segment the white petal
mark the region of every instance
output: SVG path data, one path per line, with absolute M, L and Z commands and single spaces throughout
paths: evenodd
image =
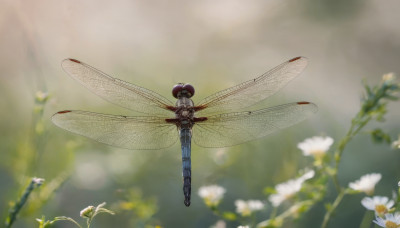
M 361 203 L 366 209 L 371 210 L 375 210 L 375 204 L 372 198 L 368 197 L 364 197 L 361 202 Z

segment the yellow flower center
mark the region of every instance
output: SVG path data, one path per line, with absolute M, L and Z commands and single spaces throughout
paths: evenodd
M 325 153 L 325 151 L 321 150 L 312 150 L 314 151 L 310 151 L 310 155 L 311 153 L 314 157 L 319 158 L 323 157 L 323 156 Z
M 385 223 L 385 227 L 388 228 L 398 228 L 398 225 L 395 223 L 391 221 L 386 221 Z
M 377 214 L 382 215 L 386 213 L 387 211 L 387 209 L 385 205 L 379 204 L 375 206 L 375 210 Z
M 248 208 L 246 208 L 241 212 L 242 216 L 250 216 L 251 214 L 251 210 Z

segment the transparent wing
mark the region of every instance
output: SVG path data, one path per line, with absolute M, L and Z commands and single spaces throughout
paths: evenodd
M 198 104 L 199 109 L 198 113 L 204 115 L 214 113 L 221 113 L 229 111 L 232 111 L 247 107 L 263 100 L 272 95 L 282 88 L 291 80 L 301 73 L 307 64 L 307 59 L 304 57 L 297 57 L 287 61 L 267 72 L 257 78 L 247 81 L 233 87 L 221 91 L 207 97 Z
M 203 122 L 196 122 L 193 128 L 193 139 L 196 144 L 203 147 L 225 147 L 239 144 L 265 136 L 275 131 L 291 126 L 304 120 L 313 113 L 317 112 L 318 108 L 315 104 L 307 102 L 300 102 L 296 103 L 291 103 L 255 111 L 241 112 L 216 115 L 207 118 L 207 120 Z
M 82 111 L 62 111 L 53 115 L 52 119 L 53 123 L 59 127 L 74 133 L 88 137 L 97 141 L 103 143 L 123 148 L 132 149 L 157 149 L 166 148 L 172 145 L 177 141 L 178 135 L 176 126 L 170 123 L 166 123 L 165 118 L 155 117 L 131 117 L 111 115 Z
M 62 63 L 62 68 L 73 78 L 82 84 L 88 89 L 95 94 L 110 102 L 135 111 L 155 115 L 170 116 L 174 114 L 167 108 L 174 105 L 171 101 L 153 91 L 140 87 L 110 76 L 84 63 L 74 59 L 65 59 Z

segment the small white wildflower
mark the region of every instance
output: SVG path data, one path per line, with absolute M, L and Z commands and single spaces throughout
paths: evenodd
M 282 202 L 292 197 L 298 192 L 299 192 L 302 186 L 303 182 L 314 177 L 315 173 L 314 170 L 312 170 L 307 172 L 299 178 L 295 179 L 287 180 L 289 181 L 276 185 L 275 189 L 277 193 L 269 196 L 269 199 L 273 206 L 275 207 L 279 206 Z
M 41 186 L 44 182 L 46 180 L 42 178 L 33 177 L 31 182 L 37 185 L 37 186 Z
M 391 147 L 392 145 L 392 148 L 396 149 L 400 149 L 400 134 L 398 137 L 398 140 L 392 142 Z
M 249 228 L 249 226 L 247 225 L 243 226 L 239 226 L 236 228 Z
M 298 179 L 303 181 L 303 182 L 314 177 L 315 173 L 315 171 L 313 170 L 307 170 L 307 172 L 306 172 L 300 177 Z
M 39 91 L 36 92 L 36 97 L 35 97 L 37 101 L 42 102 L 46 101 L 48 99 L 49 95 L 47 92 Z
M 390 83 L 394 81 L 396 77 L 395 76 L 393 72 L 389 72 L 391 73 L 384 74 L 382 77 L 382 80 L 386 83 Z
M 83 218 L 90 218 L 92 217 L 94 213 L 96 208 L 93 206 L 89 206 L 80 211 L 80 216 Z
M 226 222 L 222 220 L 219 220 L 216 222 L 217 223 L 213 225 L 209 228 L 226 228 Z
M 226 191 L 224 188 L 216 185 L 209 185 L 211 186 L 206 186 L 200 187 L 198 193 L 201 198 L 203 198 L 207 206 L 217 206 L 222 198 Z
M 394 205 L 394 201 L 392 200 L 390 200 L 390 202 L 388 197 L 380 196 L 374 196 L 373 198 L 369 197 L 366 197 L 362 199 L 361 203 L 366 209 L 375 211 L 375 214 L 382 217 L 384 214 L 388 213 L 389 209 Z
M 297 145 L 298 148 L 303 151 L 303 155 L 306 156 L 312 156 L 317 157 L 315 158 L 321 157 L 328 151 L 330 147 L 333 143 L 333 139 L 330 137 L 326 137 L 314 136 L 314 137 L 306 139 L 302 142 Z
M 349 183 L 349 187 L 353 189 L 354 190 L 365 192 L 368 195 L 372 195 L 374 191 L 375 185 L 379 182 L 381 178 L 381 174 L 377 173 L 373 173 L 362 176 L 359 180 Z
M 247 200 L 249 201 L 240 200 L 240 199 L 235 201 L 236 211 L 238 213 L 239 213 L 243 216 L 249 216 L 255 211 L 261 210 L 264 208 L 264 204 L 261 201 L 257 200 Z
M 374 221 L 373 219 L 373 222 L 382 227 L 391 228 L 396 228 L 400 226 L 400 213 L 397 213 L 393 214 L 385 214 L 385 218 L 384 218 L 377 216 L 376 217 Z
M 116 214 L 114 212 L 104 208 L 103 207 L 107 204 L 104 202 L 95 207 L 93 206 L 89 206 L 80 211 L 80 215 L 82 218 L 86 218 L 90 220 L 87 221 L 91 221 L 97 214 L 102 213 L 107 213 L 112 215 Z M 89 225 L 89 222 L 88 223 Z

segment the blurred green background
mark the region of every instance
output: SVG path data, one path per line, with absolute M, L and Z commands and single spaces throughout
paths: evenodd
M 10 201 L 16 200 L 26 186 L 29 177 L 37 176 L 46 179 L 46 183 L 67 174 L 72 174 L 56 191 L 24 209 L 14 227 L 36 227 L 35 218 L 64 215 L 79 220 L 79 211 L 87 206 L 107 202 L 107 209 L 123 208 L 121 199 L 130 199 L 134 203 L 114 216 L 106 215 L 97 217 L 93 227 L 139 227 L 147 224 L 168 227 L 210 227 L 218 220 L 197 195 L 198 187 L 209 184 L 219 184 L 228 190 L 220 208 L 233 211 L 235 199 L 255 199 L 266 200 L 263 189 L 294 177 L 299 169 L 311 165 L 311 158 L 305 158 L 296 147 L 298 142 L 315 135 L 328 135 L 337 140 L 345 134 L 351 119 L 359 109 L 362 92 L 362 79 L 371 84 L 377 84 L 385 72 L 400 73 L 400 2 L 396 0 L 379 1 L 371 0 L 330 0 L 204 1 L 103 1 L 51 0 L 21 1 L 1 0 L 0 5 L 0 108 L 1 112 L 0 163 L 0 215 L 5 219 Z M 60 62 L 66 58 L 77 58 L 115 77 L 158 92 L 172 100 L 171 89 L 178 82 L 190 82 L 196 89 L 195 102 L 213 93 L 252 78 L 289 59 L 300 55 L 309 57 L 309 65 L 303 73 L 276 95 L 258 106 L 262 107 L 297 101 L 311 101 L 319 105 L 319 112 L 307 121 L 258 140 L 230 148 L 208 149 L 192 146 L 193 204 L 188 208 L 183 205 L 181 170 L 181 155 L 179 143 L 168 149 L 156 151 L 133 151 L 110 147 L 67 132 L 54 126 L 50 120 L 51 115 L 59 110 L 74 109 L 114 114 L 139 115 L 106 102 L 88 91 L 61 70 Z M 373 144 L 368 135 L 355 137 L 345 151 L 339 174 L 340 183 L 345 186 L 366 173 L 379 172 L 383 177 L 376 190 L 377 194 L 390 196 L 400 180 L 400 154 L 386 145 Z M 351 196 L 341 204 L 336 215 L 330 223 L 330 227 L 358 227 L 365 211 L 359 202 L 363 195 Z M 396 102 L 390 105 L 386 122 L 367 127 L 382 126 L 394 139 L 400 132 L 400 105 Z M 290 223 L 285 227 L 315 227 L 320 226 L 324 212 L 322 202 L 301 218 Z M 36 91 L 48 92 L 50 97 L 46 104 L 35 103 Z M 260 222 L 271 208 L 257 214 Z M 72 227 L 68 223 L 60 222 L 55 227 Z M 233 227 L 239 224 L 232 222 L 227 227 Z M 328 195 L 328 200 L 335 196 Z

